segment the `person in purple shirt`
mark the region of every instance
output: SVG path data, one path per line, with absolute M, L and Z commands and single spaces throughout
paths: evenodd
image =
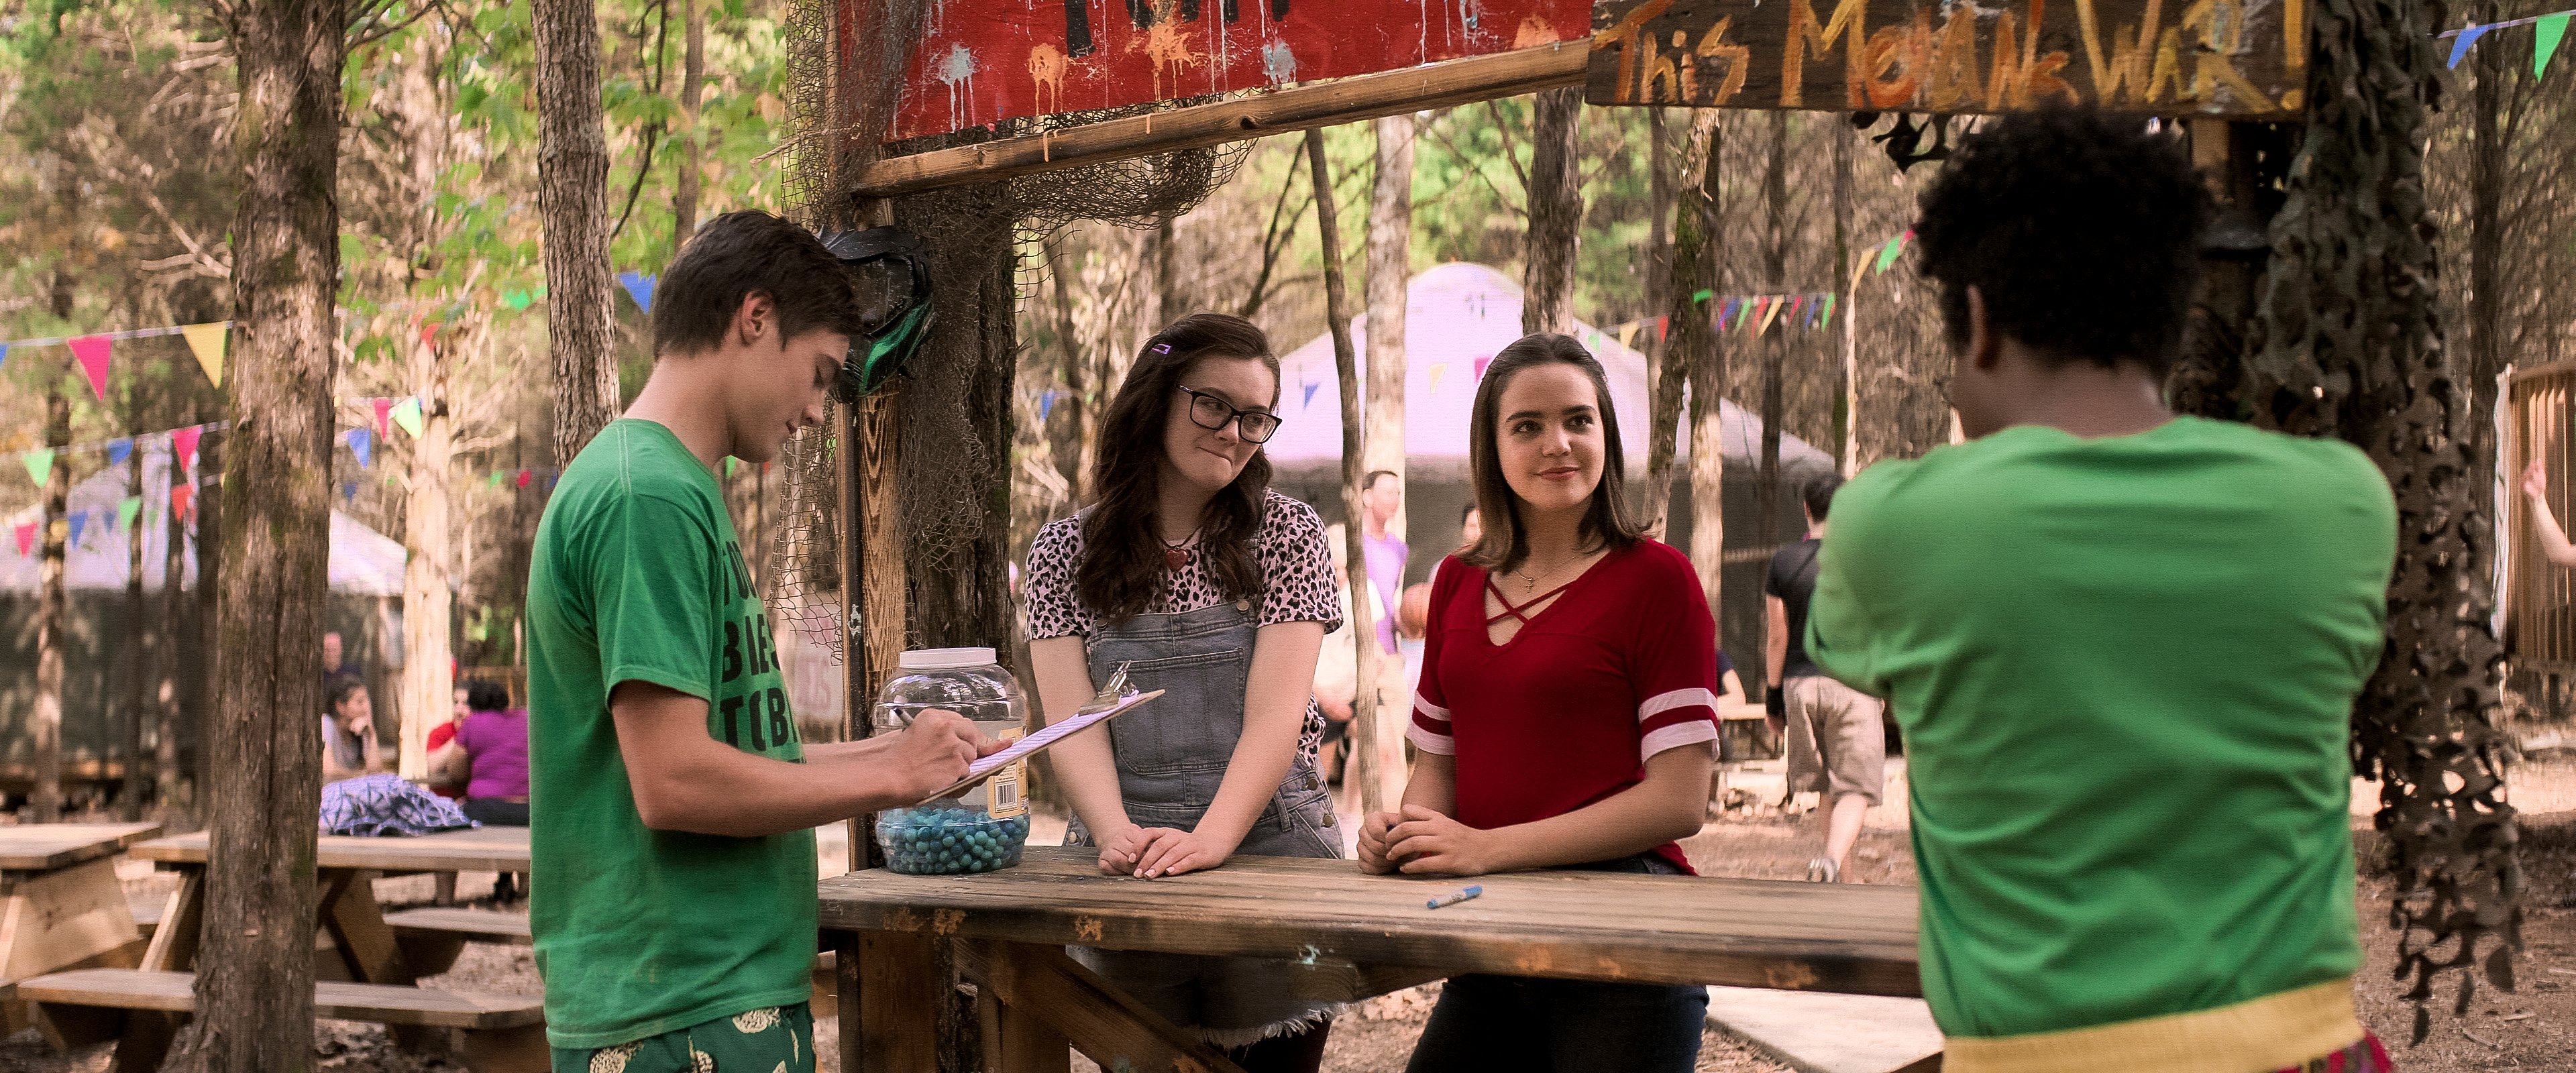
M 1362 499 L 1364 549 L 1368 579 L 1378 598 L 1373 614 L 1382 651 L 1392 654 L 1399 651 L 1395 619 L 1400 604 L 1403 579 L 1410 550 L 1404 540 L 1387 529 L 1402 508 L 1402 482 L 1394 472 L 1379 470 L 1370 472 L 1364 479 Z
M 528 826 L 529 781 L 527 716 L 524 710 L 508 708 L 508 691 L 497 683 L 477 681 L 465 686 L 467 714 L 457 725 L 455 739 L 431 756 L 432 769 L 448 773 L 445 781 L 465 783 L 464 813 L 481 824 L 500 826 Z

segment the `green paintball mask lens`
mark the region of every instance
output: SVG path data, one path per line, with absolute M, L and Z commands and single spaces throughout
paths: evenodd
M 901 228 L 884 227 L 858 231 L 833 232 L 822 237 L 826 246 L 857 279 L 871 274 L 870 266 L 882 263 L 896 273 L 894 302 L 885 314 L 871 320 L 862 336 L 853 340 L 832 389 L 835 400 L 850 404 L 877 391 L 904 369 L 935 325 L 929 266 L 924 246 L 918 236 Z

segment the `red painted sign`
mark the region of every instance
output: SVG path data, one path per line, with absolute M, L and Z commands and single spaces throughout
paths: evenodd
M 1592 0 L 923 0 L 924 33 L 911 58 L 889 139 L 909 138 L 992 124 L 1007 119 L 1104 108 L 1397 69 L 1442 60 L 1586 38 L 1591 34 Z

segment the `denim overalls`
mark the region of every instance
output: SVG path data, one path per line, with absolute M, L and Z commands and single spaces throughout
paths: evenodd
M 1176 614 L 1141 614 L 1117 625 L 1103 625 L 1085 639 L 1092 681 L 1104 683 L 1122 662 L 1134 689 L 1166 691 L 1163 699 L 1108 723 L 1125 810 L 1138 826 L 1193 830 L 1217 793 L 1242 731 L 1246 684 L 1257 630 L 1249 599 Z M 1337 1005 L 1298 998 L 1289 993 L 1290 967 L 1286 961 L 1077 948 L 1071 954 L 1175 1025 L 1194 1029 L 1213 1046 L 1232 1047 L 1310 1027 L 1328 1017 Z M 1301 752 L 1235 854 L 1338 859 L 1343 839 L 1330 797 L 1312 757 Z M 1067 837 L 1070 845 L 1095 845 L 1092 834 L 1076 819 Z

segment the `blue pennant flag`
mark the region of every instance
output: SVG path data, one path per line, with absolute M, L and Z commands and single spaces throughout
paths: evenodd
M 372 430 L 364 427 L 348 429 L 343 435 L 361 467 L 366 468 L 371 467 L 372 437 Z
M 5 362 L 9 347 L 6 342 L 0 342 L 0 364 L 5 364 Z
M 1321 385 L 1320 383 L 1310 383 L 1303 385 L 1303 400 L 1300 408 L 1311 408 L 1312 400 Z
M 89 513 L 85 511 L 73 513 L 69 516 L 69 544 L 77 547 L 80 543 L 89 518 Z
M 353 501 L 359 484 L 354 481 L 344 481 L 340 487 L 345 500 Z
M 654 275 L 628 271 L 619 273 L 617 277 L 641 310 L 649 314 L 652 306 L 652 296 L 658 276 Z
M 129 438 L 119 438 L 108 443 L 106 448 L 109 456 L 110 464 L 115 465 L 124 464 L 132 453 L 133 441 Z
M 1042 392 L 1040 399 L 1041 423 L 1046 422 L 1050 418 L 1052 406 L 1055 400 L 1057 392 L 1051 389 Z
M 2469 26 L 2458 32 L 2455 38 L 2453 48 L 2448 58 L 2447 66 L 2455 69 L 2475 42 L 2494 27 L 2488 24 Z

